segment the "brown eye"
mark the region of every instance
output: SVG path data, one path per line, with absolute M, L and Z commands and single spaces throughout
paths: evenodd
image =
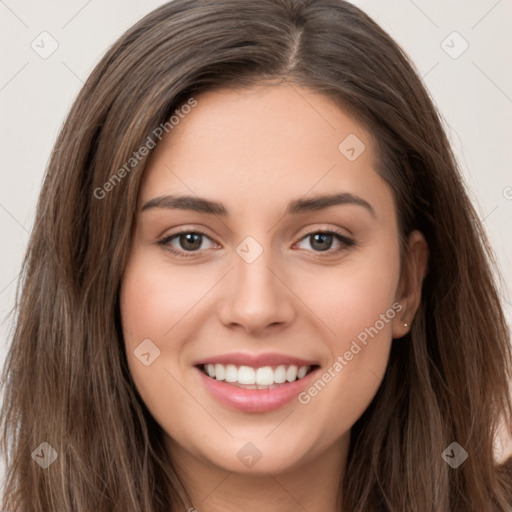
M 317 231 L 305 235 L 301 240 L 301 242 L 308 240 L 312 251 L 321 253 L 324 252 L 335 253 L 343 250 L 356 244 L 354 241 L 340 233 L 333 231 Z M 338 244 L 338 248 L 332 249 L 334 243 Z
M 199 249 L 201 245 L 202 241 L 202 234 L 194 233 L 190 232 L 192 233 L 187 233 L 178 235 L 178 239 L 180 247 L 186 250 L 195 251 Z
M 158 245 L 162 246 L 167 250 L 176 256 L 183 257 L 193 256 L 201 252 L 201 249 L 205 249 L 202 245 L 205 240 L 211 241 L 210 237 L 204 233 L 197 231 L 183 231 L 167 236 L 158 242 Z
M 324 251 L 328 250 L 332 246 L 333 238 L 334 238 L 332 234 L 324 233 L 316 233 L 310 236 L 309 234 L 311 247 L 320 251 Z

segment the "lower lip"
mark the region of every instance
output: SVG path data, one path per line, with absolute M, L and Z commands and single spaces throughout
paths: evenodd
M 247 389 L 238 387 L 209 377 L 198 368 L 195 368 L 199 373 L 205 386 L 212 396 L 224 405 L 239 411 L 254 413 L 271 411 L 281 408 L 290 402 L 309 386 L 312 380 L 319 369 L 318 367 L 301 379 L 290 383 L 282 384 L 275 388 L 271 389 Z

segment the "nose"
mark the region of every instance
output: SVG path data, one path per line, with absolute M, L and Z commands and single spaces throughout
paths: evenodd
M 295 316 L 294 299 L 291 283 L 287 283 L 287 277 L 285 272 L 280 272 L 278 267 L 273 263 L 268 248 L 254 261 L 249 263 L 237 255 L 234 256 L 234 268 L 227 278 L 218 311 L 219 317 L 223 324 L 231 328 L 235 327 L 243 329 L 248 333 L 259 334 L 271 328 L 282 327 L 293 322 Z

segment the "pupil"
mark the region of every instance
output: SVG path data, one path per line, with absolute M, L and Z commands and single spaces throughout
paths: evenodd
M 324 234 L 318 233 L 314 235 L 313 236 L 313 240 L 312 247 L 314 248 L 315 243 L 319 242 L 321 244 L 320 245 L 316 247 L 321 251 L 325 251 L 325 250 L 329 249 L 330 246 L 332 242 L 332 235 L 328 234 Z

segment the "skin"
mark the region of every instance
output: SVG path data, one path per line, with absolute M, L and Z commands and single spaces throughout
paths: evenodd
M 376 394 L 388 361 L 392 340 L 407 333 L 419 303 L 428 250 L 422 234 L 413 231 L 408 243 L 406 263 L 401 267 L 396 211 L 391 187 L 375 172 L 377 157 L 371 135 L 326 97 L 296 85 L 282 84 L 241 90 L 214 90 L 197 96 L 198 105 L 157 145 L 148 163 L 142 183 L 133 241 L 121 287 L 121 313 L 129 367 L 139 394 L 166 435 L 166 444 L 195 507 L 201 512 L 233 510 L 280 512 L 290 510 L 335 511 L 338 485 L 344 473 L 351 428 Z M 375 324 L 395 303 L 402 308 L 306 406 L 295 400 L 276 411 L 261 413 L 236 412 L 217 402 L 203 386 L 192 362 L 206 357 L 233 352 L 275 352 L 318 361 L 324 373 L 363 330 Z M 166 208 L 141 209 L 150 199 L 170 194 L 193 195 L 223 203 L 229 216 Z M 336 192 L 354 194 L 370 204 L 374 214 L 359 204 L 342 204 L 294 215 L 284 215 L 288 201 Z M 192 232 L 199 229 L 207 234 L 196 252 L 177 236 L 164 247 L 157 242 L 177 232 L 180 227 Z M 312 234 L 334 229 L 356 243 L 347 247 L 332 237 L 328 251 L 321 251 Z M 337 148 L 349 134 L 355 134 L 367 148 L 352 162 Z M 249 264 L 235 250 L 248 235 L 254 238 L 264 252 Z M 133 353 L 144 339 L 151 339 L 161 354 L 147 367 Z M 258 448 L 262 458 L 249 469 L 236 455 L 249 441 Z M 191 254 L 191 258 L 173 255 L 169 249 Z

